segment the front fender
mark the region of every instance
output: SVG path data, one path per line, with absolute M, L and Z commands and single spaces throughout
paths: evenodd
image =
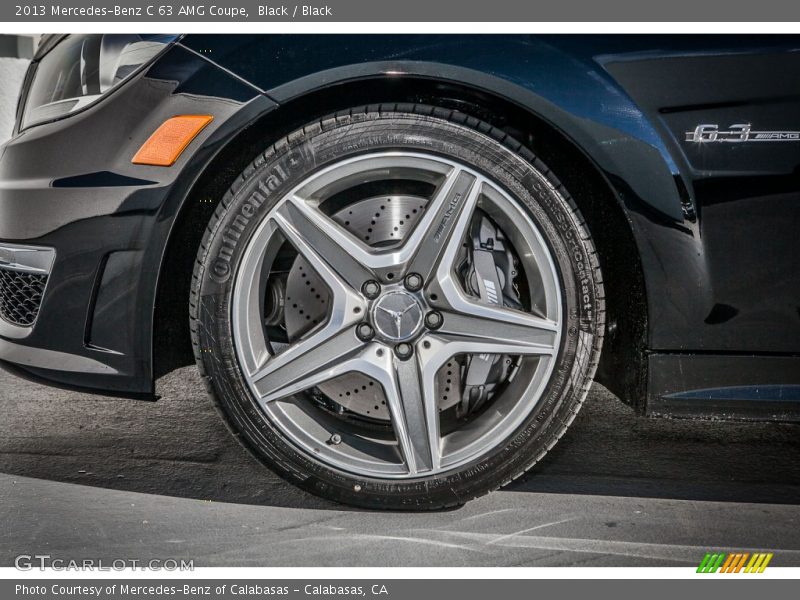
M 602 66 L 625 58 L 620 38 L 608 40 L 594 36 L 267 36 L 238 36 L 233 39 L 222 36 L 188 35 L 182 42 L 255 84 L 281 105 L 329 87 L 376 78 L 421 78 L 468 87 L 509 101 L 550 124 L 595 164 L 623 209 L 635 239 L 645 275 L 649 320 L 648 345 L 652 348 L 682 348 L 694 334 L 702 307 L 712 304 L 707 271 L 687 183 L 659 129 Z M 637 38 L 633 45 L 653 43 Z M 353 105 L 361 103 L 356 95 Z

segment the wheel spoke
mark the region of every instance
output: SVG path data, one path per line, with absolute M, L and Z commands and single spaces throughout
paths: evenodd
M 363 343 L 357 338 L 353 327 L 349 327 L 334 333 L 325 329 L 298 342 L 276 355 L 272 356 L 250 376 L 262 402 L 268 402 L 292 395 L 320 384 L 354 369 L 350 363 L 364 347 Z
M 426 280 L 433 274 L 446 255 L 452 254 L 452 248 L 457 248 L 466 232 L 480 192 L 481 184 L 476 176 L 464 170 L 454 169 L 429 204 L 425 216 L 417 226 L 407 242 L 415 250 L 407 271 L 420 273 Z
M 364 282 L 372 278 L 369 269 L 355 257 L 351 247 L 353 241 L 348 233 L 318 210 L 308 205 L 304 200 L 297 198 L 289 198 L 275 213 L 275 220 L 282 232 L 300 254 L 304 256 L 324 280 L 335 285 L 345 283 L 352 289 L 358 290 Z
M 387 400 L 395 433 L 406 465 L 410 473 L 418 473 L 439 469 L 440 452 L 439 423 L 433 388 L 433 377 L 425 378 L 425 372 L 415 359 L 404 361 L 394 360 L 390 386 L 386 391 Z
M 471 312 L 449 313 L 445 315 L 443 327 L 436 333 L 442 338 L 458 344 L 460 353 L 478 353 L 532 355 L 553 355 L 556 351 L 555 345 L 558 338 L 558 326 L 555 322 L 511 309 L 473 303 Z

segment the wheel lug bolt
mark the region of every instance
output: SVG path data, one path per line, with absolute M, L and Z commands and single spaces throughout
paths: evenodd
M 411 357 L 413 353 L 413 348 L 410 344 L 406 343 L 399 343 L 394 348 L 396 356 L 402 360 L 405 360 Z
M 371 340 L 375 336 L 375 332 L 372 326 L 368 323 L 362 323 L 357 326 L 356 332 L 357 336 L 363 341 L 367 341 Z
M 333 434 L 328 442 L 333 445 L 337 445 L 341 444 L 342 440 L 341 436 L 338 434 Z
M 369 280 L 363 284 L 362 289 L 363 294 L 369 299 L 373 299 L 377 298 L 380 294 L 381 290 L 381 286 L 378 282 L 373 280 Z
M 428 328 L 433 329 L 437 329 L 442 326 L 443 322 L 443 318 L 442 314 L 436 311 L 432 311 L 427 313 L 425 317 L 425 323 Z
M 421 289 L 423 285 L 424 281 L 421 275 L 416 273 L 412 273 L 407 275 L 404 281 L 406 289 L 410 291 L 415 292 Z

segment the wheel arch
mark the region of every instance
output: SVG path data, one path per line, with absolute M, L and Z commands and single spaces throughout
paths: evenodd
M 176 213 L 162 260 L 154 310 L 153 371 L 155 378 L 194 361 L 190 341 L 188 311 L 192 268 L 202 235 L 220 198 L 254 157 L 270 142 L 319 117 L 360 104 L 403 103 L 425 104 L 462 111 L 482 120 L 522 142 L 552 169 L 570 192 L 586 220 L 598 250 L 605 285 L 608 330 L 597 378 L 625 401 L 643 412 L 647 364 L 645 353 L 648 318 L 644 274 L 634 234 L 617 191 L 597 156 L 574 138 L 588 135 L 585 131 L 574 137 L 561 126 L 574 124 L 570 116 L 540 97 L 523 102 L 526 92 L 510 97 L 484 78 L 480 83 L 463 76 L 443 78 L 427 74 L 417 65 L 414 73 L 400 77 L 382 72 L 366 75 L 361 64 L 356 74 L 344 72 L 332 81 L 330 74 L 305 78 L 268 92 L 278 105 L 245 122 L 205 164 L 185 197 Z

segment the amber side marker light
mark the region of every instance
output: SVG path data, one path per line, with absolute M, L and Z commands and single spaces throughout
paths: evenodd
M 168 167 L 173 165 L 182 153 L 191 142 L 214 118 L 210 115 L 179 115 L 166 120 L 147 140 L 140 148 L 132 159 L 133 164 L 160 166 Z

